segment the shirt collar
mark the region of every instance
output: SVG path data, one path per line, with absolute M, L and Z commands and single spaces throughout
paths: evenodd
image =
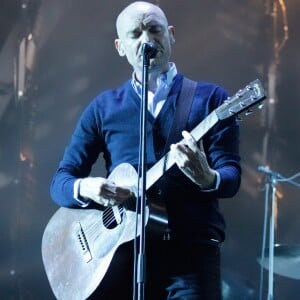
M 169 88 L 173 81 L 173 80 L 177 74 L 177 70 L 176 66 L 174 62 L 170 62 L 169 65 L 170 66 L 168 71 L 165 73 L 161 74 L 158 80 L 159 80 L 159 86 L 163 81 Z M 137 94 L 141 97 L 142 95 L 142 84 L 136 79 L 135 72 L 133 72 L 131 82 L 132 85 Z

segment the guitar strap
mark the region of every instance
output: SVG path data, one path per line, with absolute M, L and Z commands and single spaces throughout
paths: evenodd
M 165 153 L 169 149 L 171 144 L 175 143 L 181 140 L 182 138 L 181 132 L 185 129 L 187 124 L 188 118 L 191 108 L 194 97 L 195 91 L 197 86 L 197 82 L 196 82 L 184 77 L 183 79 L 182 86 L 180 93 L 177 99 L 175 112 L 172 124 L 165 146 Z M 171 232 L 167 224 L 163 231 L 163 240 L 171 240 Z M 163 214 L 168 222 L 168 217 L 164 207 L 163 209 L 164 213 Z
M 175 111 L 171 129 L 166 142 L 165 149 L 169 149 L 170 145 L 179 141 L 182 139 L 181 133 L 186 127 L 187 122 L 194 96 L 197 84 L 198 83 L 185 77 L 183 79 L 181 91 L 178 97 L 176 105 L 176 109 Z

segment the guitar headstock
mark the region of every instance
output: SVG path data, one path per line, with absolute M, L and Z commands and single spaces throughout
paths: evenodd
M 256 79 L 245 87 L 237 92 L 235 95 L 224 101 L 224 103 L 215 110 L 219 120 L 223 120 L 239 114 L 244 111 L 249 111 L 250 108 L 261 103 L 266 97 L 264 89 L 259 79 Z

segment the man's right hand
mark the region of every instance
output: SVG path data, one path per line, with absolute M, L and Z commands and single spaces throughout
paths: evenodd
M 107 206 L 107 205 L 111 206 L 116 205 L 123 204 L 130 196 L 131 191 L 129 189 L 118 186 L 113 182 L 105 178 L 101 177 L 88 177 L 84 178 L 80 181 L 79 192 L 80 196 L 86 199 L 90 199 L 101 205 Z

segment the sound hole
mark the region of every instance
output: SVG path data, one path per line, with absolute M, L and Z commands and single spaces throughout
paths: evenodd
M 103 212 L 103 225 L 108 229 L 112 229 L 116 227 L 120 224 L 122 223 L 123 219 L 124 212 L 124 208 L 120 206 L 113 206 L 115 207 L 110 207 L 106 208 Z

